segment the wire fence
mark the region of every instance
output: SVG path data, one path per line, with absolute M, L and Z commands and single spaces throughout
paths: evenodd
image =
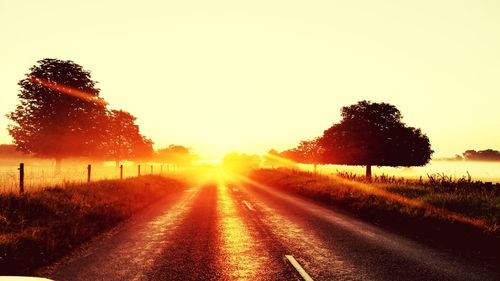
M 65 187 L 76 184 L 82 184 L 93 181 L 119 179 L 123 179 L 140 176 L 149 175 L 164 175 L 178 171 L 179 167 L 172 164 L 151 163 L 131 164 L 131 163 L 118 166 L 101 164 L 74 164 L 63 166 L 58 172 L 54 165 L 46 164 L 28 164 L 21 163 L 13 164 L 0 166 L 0 193 L 4 193 L 15 192 L 13 193 L 35 191 L 53 187 Z

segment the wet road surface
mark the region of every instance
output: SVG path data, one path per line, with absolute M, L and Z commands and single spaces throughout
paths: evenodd
M 257 184 L 227 182 L 220 176 L 217 183 L 193 187 L 180 194 L 157 203 L 127 222 L 85 246 L 79 251 L 50 268 L 45 275 L 56 280 L 498 280 L 498 273 L 493 269 L 476 265 L 472 266 L 466 261 L 389 232 L 308 200 Z

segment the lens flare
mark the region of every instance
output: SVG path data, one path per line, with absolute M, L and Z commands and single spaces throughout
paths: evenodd
M 55 91 L 59 93 L 67 95 L 81 99 L 90 102 L 103 105 L 107 105 L 108 104 L 104 99 L 89 93 L 70 87 L 66 86 L 53 82 L 41 79 L 34 76 L 30 76 L 29 79 L 30 82 L 37 84 Z

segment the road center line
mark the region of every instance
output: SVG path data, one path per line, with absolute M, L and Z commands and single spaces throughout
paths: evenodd
M 250 203 L 245 200 L 242 201 L 242 202 L 250 211 L 254 211 L 254 209 Z
M 311 277 L 302 267 L 292 255 L 284 255 L 298 272 L 305 281 L 313 281 L 313 279 Z

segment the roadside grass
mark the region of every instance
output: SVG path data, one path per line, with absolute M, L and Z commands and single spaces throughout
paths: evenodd
M 398 194 L 408 198 L 422 201 L 436 207 L 458 213 L 466 217 L 483 220 L 490 231 L 498 230 L 500 222 L 500 189 L 496 188 L 485 188 L 480 190 L 472 188 L 470 190 L 460 189 L 450 189 L 435 187 L 412 185 L 403 186 L 399 185 L 393 186 L 394 185 L 383 184 L 378 187 L 383 188 L 392 193 Z
M 174 179 L 157 176 L 144 176 L 123 180 L 108 180 L 91 183 L 49 188 L 20 195 L 12 193 L 0 194 L 0 274 L 29 274 L 38 267 L 48 264 L 67 253 L 76 246 L 90 239 L 100 232 L 107 230 L 153 202 L 169 194 L 181 191 L 185 184 Z
M 393 177 L 383 176 L 375 177 L 371 185 L 381 190 L 384 190 L 394 194 L 444 210 L 451 211 L 468 218 L 475 219 L 484 222 L 484 227 L 491 231 L 495 231 L 499 229 L 500 221 L 500 185 L 479 181 L 472 181 L 470 174 L 466 177 L 453 178 L 444 174 L 432 174 L 427 176 L 428 180 L 417 180 L 397 179 Z M 366 183 L 366 179 L 362 176 L 355 176 L 345 173 L 337 173 L 337 177 L 344 179 L 348 179 L 359 182 Z
M 470 182 L 469 186 L 462 181 L 458 182 L 448 181 L 446 185 L 430 181 L 396 181 L 388 183 L 368 183 L 361 180 L 347 179 L 342 175 L 338 176 L 321 176 L 306 172 L 283 169 L 262 169 L 254 171 L 251 177 L 254 181 L 273 187 L 292 192 L 343 210 L 360 218 L 404 234 L 419 240 L 424 240 L 438 246 L 479 256 L 484 255 L 495 259 L 499 259 L 500 243 L 500 187 L 496 185 L 482 185 L 477 182 Z

